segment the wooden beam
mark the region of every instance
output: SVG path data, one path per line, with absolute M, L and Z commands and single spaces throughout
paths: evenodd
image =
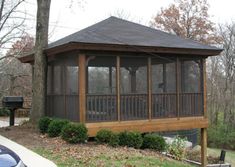
M 176 73 L 175 72 L 176 78 L 176 113 L 178 120 L 180 117 L 180 95 L 179 93 L 180 91 L 179 84 L 180 86 L 179 82 L 180 78 L 179 71 L 179 66 L 180 64 L 178 56 L 176 59 L 175 69 Z
M 201 128 L 201 165 L 202 167 L 206 167 L 207 163 L 207 129 L 205 128 Z
M 80 121 L 81 123 L 85 123 L 86 111 L 86 58 L 85 54 L 79 54 L 79 107 L 80 117 Z
M 111 94 L 113 93 L 112 88 L 113 88 L 112 83 L 112 66 L 110 66 L 109 69 L 109 90 Z
M 51 81 L 50 85 L 51 83 L 51 90 L 50 94 L 54 94 L 54 82 L 55 84 L 54 79 L 54 64 L 51 64 L 51 78 L 50 83 Z M 54 97 L 52 97 L 53 101 L 52 99 L 52 104 L 50 103 L 50 114 L 52 114 L 47 116 L 53 116 L 54 114 L 54 110 L 52 106 L 51 105 L 54 105 Z
M 163 63 L 163 90 L 164 94 L 167 90 L 166 91 L 167 86 L 166 73 L 166 65 L 167 64 Z
M 87 61 L 86 66 L 86 92 L 88 95 L 89 91 L 89 65 Z
M 61 82 L 63 82 L 62 86 L 64 99 L 64 110 L 65 118 L 68 118 L 68 114 L 67 107 L 66 108 L 67 104 L 66 94 L 67 86 L 67 81 L 66 70 L 67 66 L 66 68 L 66 64 L 67 63 L 63 62 L 62 69 L 62 78 L 60 79 L 64 80 Z
M 120 111 L 120 58 L 118 55 L 116 58 L 116 99 L 117 97 L 116 102 L 117 106 L 116 107 L 118 119 L 119 123 L 121 119 L 120 116 L 121 118 Z
M 148 112 L 149 116 L 148 118 L 150 122 L 152 118 L 152 68 L 151 61 L 151 57 L 148 57 L 147 73 L 147 76 L 148 80 L 147 78 L 148 84 L 147 82 L 148 86 Z
M 95 136 L 98 131 L 102 129 L 109 129 L 113 131 L 114 132 L 119 132 L 127 130 L 128 131 L 138 131 L 143 133 L 146 132 L 168 131 L 184 130 L 198 128 L 204 128 L 208 127 L 208 120 L 203 117 L 189 117 L 185 118 L 181 118 L 179 121 L 177 118 L 155 119 L 150 120 L 152 121 L 146 120 L 140 120 L 132 121 L 110 122 L 90 123 L 86 123 L 86 127 L 88 128 L 88 133 L 91 137 Z
M 203 61 L 202 65 L 203 71 L 203 114 L 206 119 L 207 117 L 207 89 L 206 82 L 207 78 L 206 69 L 206 59 L 201 60 Z
M 203 57 L 214 56 L 219 55 L 223 49 L 213 50 L 200 49 L 182 48 L 161 47 L 143 46 L 137 46 L 110 44 L 100 44 L 80 43 L 68 43 L 62 45 L 51 48 L 46 49 L 45 52 L 47 56 L 59 55 L 57 54 L 60 53 L 70 52 L 89 51 L 106 51 L 104 52 L 109 51 L 115 52 L 119 54 L 124 52 L 135 53 L 134 55 L 137 53 L 145 53 L 166 54 L 175 54 L 173 55 L 179 54 L 188 56 L 193 55 L 198 57 L 199 56 L 205 56 Z M 31 53 L 26 55 L 19 58 L 18 59 L 23 63 L 33 63 L 34 57 L 34 53 Z

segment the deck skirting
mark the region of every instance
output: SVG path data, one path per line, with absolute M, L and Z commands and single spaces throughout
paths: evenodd
M 88 128 L 88 133 L 90 137 L 94 137 L 99 130 L 104 129 L 109 129 L 113 131 L 114 132 L 119 132 L 127 130 L 128 131 L 138 131 L 143 133 L 146 132 L 154 132 L 167 131 L 184 130 L 200 128 L 207 128 L 208 126 L 208 119 L 203 117 L 187 117 L 183 118 L 179 118 L 181 119 L 176 118 L 156 119 L 152 119 L 151 121 L 147 120 L 124 121 L 108 122 L 90 123 L 86 123 L 86 127 Z

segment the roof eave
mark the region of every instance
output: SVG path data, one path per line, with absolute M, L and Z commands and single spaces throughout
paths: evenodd
M 104 51 L 125 52 L 133 52 L 154 53 L 166 53 L 171 54 L 198 55 L 207 57 L 210 56 L 215 56 L 220 54 L 223 50 L 224 49 L 203 49 L 187 48 L 183 48 L 163 47 L 143 46 L 131 45 L 111 44 L 99 43 L 91 43 L 71 42 L 65 44 L 46 49 L 45 50 L 46 55 L 48 56 L 55 55 L 57 54 L 75 50 L 85 51 L 89 50 L 98 51 Z M 33 57 L 34 53 L 21 57 L 19 60 L 24 63 L 29 63 L 33 61 Z

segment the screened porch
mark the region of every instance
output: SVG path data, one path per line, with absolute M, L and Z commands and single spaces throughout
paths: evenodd
M 62 118 L 66 118 L 74 121 L 90 123 L 107 122 L 115 122 L 143 120 L 154 120 L 168 118 L 200 117 L 204 115 L 203 110 L 203 70 L 204 59 L 199 56 L 161 55 L 126 55 L 122 56 L 98 54 L 88 54 L 72 55 L 62 55 L 50 59 L 48 65 L 47 102 L 47 115 Z

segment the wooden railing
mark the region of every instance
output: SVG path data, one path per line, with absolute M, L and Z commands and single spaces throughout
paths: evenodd
M 152 118 L 168 118 L 177 117 L 177 102 L 176 97 L 177 97 L 176 93 L 163 93 L 161 94 L 152 94 Z
M 195 116 L 203 116 L 202 99 L 202 93 L 179 93 L 179 109 L 177 109 L 177 93 L 159 93 L 157 94 L 152 94 L 152 111 L 151 118 L 155 119 L 164 118 L 188 117 Z M 86 121 L 89 122 L 115 121 L 117 121 L 117 116 L 118 114 L 116 108 L 117 108 L 116 103 L 116 95 L 97 95 L 87 94 L 87 100 Z M 148 98 L 147 94 L 120 94 L 120 121 L 135 120 L 145 120 L 149 118 L 148 105 Z
M 88 94 L 86 97 L 87 104 L 86 105 L 86 122 L 94 122 L 111 121 L 115 121 L 117 120 L 116 103 L 116 95 L 106 95 Z
M 203 116 L 203 94 L 201 93 L 180 93 L 179 96 L 180 109 L 179 116 L 181 117 L 198 116 Z
M 203 93 L 179 93 L 179 100 L 177 100 L 177 93 L 158 93 L 156 94 L 152 94 L 151 111 L 151 117 L 149 117 L 153 119 L 166 118 L 174 118 L 199 116 L 203 115 Z M 94 94 L 87 94 L 86 99 L 86 122 L 97 122 L 118 121 L 117 100 L 117 96 L 113 94 L 106 95 Z M 149 119 L 148 96 L 147 94 L 120 94 L 120 121 L 135 120 L 145 120 Z M 79 121 L 79 95 L 47 95 L 47 115 L 70 119 L 75 121 Z M 179 103 L 177 106 L 177 101 L 179 101 Z M 179 105 L 178 109 L 176 108 Z
M 203 115 L 202 97 L 202 93 L 180 93 L 179 96 L 179 110 L 177 110 L 177 94 L 175 93 L 163 93 L 161 94 L 152 94 L 152 118 L 163 118 L 182 117 L 201 116 Z
M 121 100 L 120 106 L 120 110 L 121 120 L 134 120 L 147 119 L 148 117 L 148 113 L 147 108 L 148 110 L 147 101 L 147 94 L 121 94 L 120 98 Z

